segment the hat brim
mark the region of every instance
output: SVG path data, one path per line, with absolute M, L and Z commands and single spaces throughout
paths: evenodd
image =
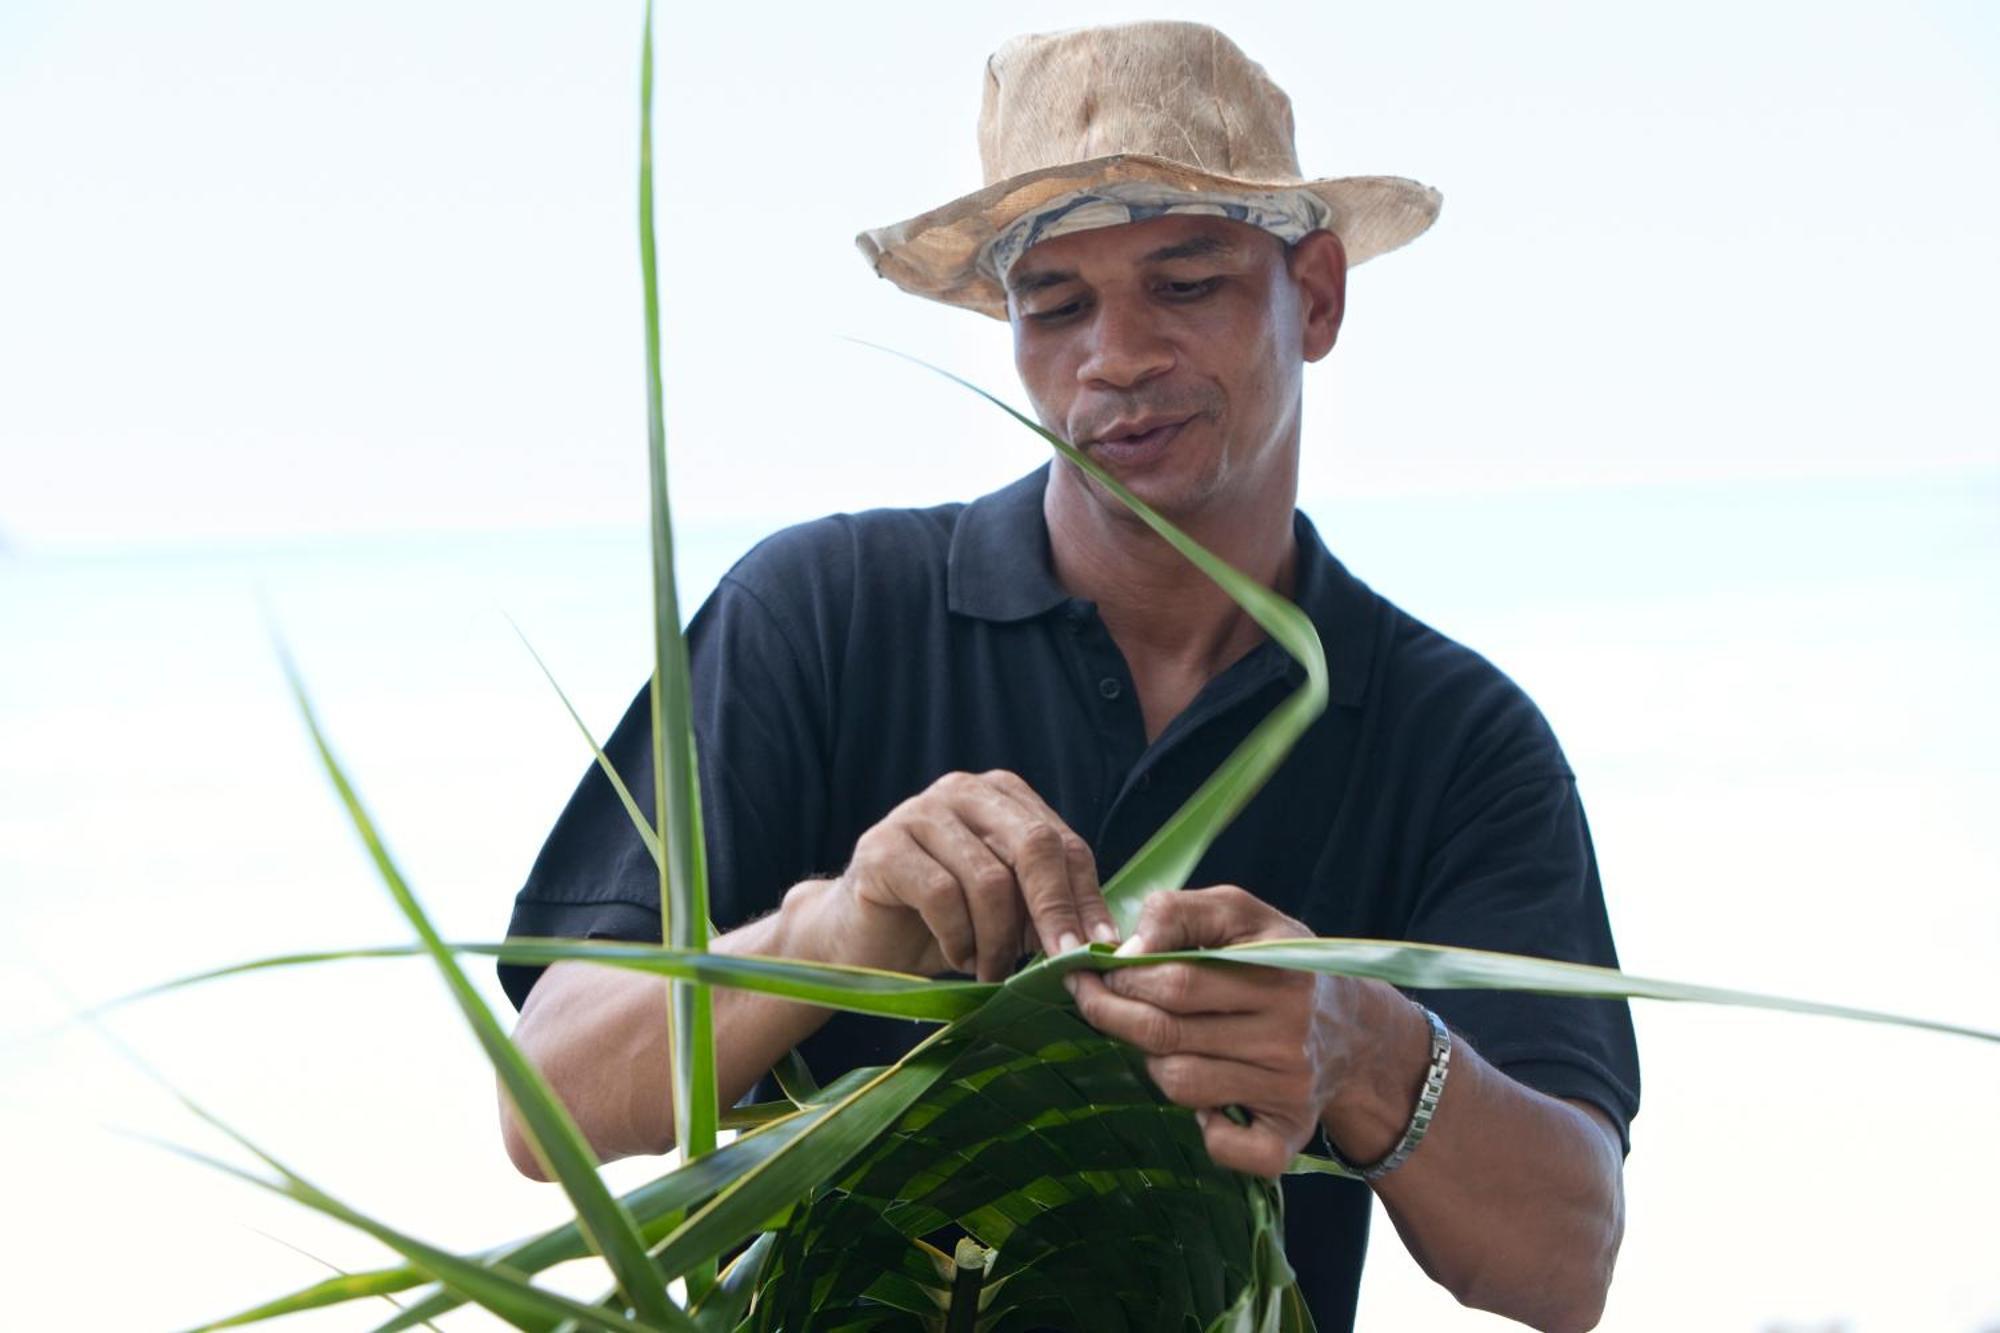
M 1332 208 L 1335 232 L 1342 238 L 1350 267 L 1402 246 L 1428 229 L 1439 213 L 1442 195 L 1430 187 L 1399 177 L 1367 176 L 1309 180 L 1258 181 L 1206 172 L 1173 160 L 1142 154 L 1115 154 L 1027 172 L 996 183 L 903 222 L 861 233 L 855 242 L 877 273 L 911 294 L 974 310 L 1002 321 L 1008 317 L 1005 294 L 997 282 L 977 269 L 977 256 L 989 240 L 1021 216 L 1054 198 L 1091 185 L 1119 181 L 1146 181 L 1178 186 L 1196 194 L 1207 190 L 1248 192 L 1302 189 L 1319 197 Z

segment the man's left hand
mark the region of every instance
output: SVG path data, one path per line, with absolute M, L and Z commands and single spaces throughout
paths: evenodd
M 1147 1053 L 1147 1071 L 1167 1099 L 1196 1110 L 1208 1151 L 1218 1164 L 1276 1179 L 1313 1135 L 1324 1109 L 1365 1053 L 1357 1048 L 1368 1030 L 1356 1012 L 1372 1000 L 1363 982 L 1273 968 L 1170 962 L 1097 974 L 1072 972 L 1071 988 L 1083 1017 L 1101 1032 L 1130 1042 Z M 1256 940 L 1312 937 L 1308 928 L 1238 887 L 1156 893 L 1146 901 L 1138 927 L 1117 952 L 1122 955 L 1219 946 Z M 1248 1125 L 1238 1125 L 1221 1111 L 1234 1104 L 1250 1113 Z

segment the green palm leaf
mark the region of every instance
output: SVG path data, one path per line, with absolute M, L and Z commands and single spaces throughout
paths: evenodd
M 305 688 L 289 658 L 281 652 L 287 678 L 322 765 L 399 910 L 412 925 L 484 1051 L 497 1070 L 535 1152 L 562 1186 L 577 1210 L 579 1222 L 616 1277 L 631 1306 L 650 1322 L 668 1328 L 678 1316 L 646 1258 L 644 1247 L 631 1219 L 611 1196 L 598 1173 L 596 1159 L 560 1100 L 500 1027 L 417 902 L 325 738 Z
M 768 1157 L 813 1123 L 836 1098 L 881 1071 L 863 1068 L 829 1086 L 825 1102 L 765 1118 L 718 1151 L 628 1192 L 619 1200 L 638 1224 L 642 1240 L 649 1246 L 674 1230 L 689 1208 L 707 1198 L 755 1163 Z M 283 1315 L 421 1287 L 435 1280 L 428 1271 L 412 1265 L 400 1265 L 315 1284 L 198 1329 L 194 1333 L 258 1322 Z M 559 1264 L 586 1257 L 592 1250 L 580 1227 L 573 1221 L 520 1241 L 472 1256 L 476 1262 L 531 1276 Z M 379 1327 L 383 1333 L 413 1327 L 459 1306 L 461 1299 L 447 1292 L 433 1293 Z
M 288 1168 L 284 1163 L 171 1085 L 166 1086 L 187 1110 L 264 1163 L 278 1178 L 273 1180 L 180 1145 L 162 1144 L 170 1151 L 254 1185 L 285 1196 L 370 1235 L 409 1259 L 413 1265 L 442 1281 L 465 1298 L 495 1312 L 520 1328 L 547 1329 L 559 1322 L 586 1314 L 589 1320 L 579 1326 L 615 1330 L 649 1329 L 661 1333 L 691 1333 L 694 1327 L 687 1315 L 667 1304 L 665 1318 L 657 1323 L 614 1318 L 534 1287 L 520 1275 L 500 1266 L 482 1265 L 410 1237 L 343 1204 Z M 422 1321 L 407 1311 L 398 1317 L 407 1320 L 406 1327 Z M 250 1322 L 244 1316 L 224 1323 Z
M 827 1099 L 752 1129 L 710 1155 L 695 1159 L 625 1195 L 622 1201 L 636 1219 L 649 1249 L 680 1227 L 687 1212 L 760 1163 L 772 1157 L 814 1125 L 842 1097 L 883 1071 L 876 1069 L 856 1070 L 829 1088 Z M 482 1259 L 527 1274 L 539 1273 L 557 1264 L 584 1257 L 589 1251 L 577 1227 L 572 1222 L 487 1255 Z M 452 1309 L 460 1302 L 448 1292 L 433 1293 L 378 1328 L 378 1333 L 394 1333 Z
M 975 1015 L 1003 988 L 1031 975 L 1052 980 L 1076 968 L 1105 971 L 1170 961 L 1265 966 L 1381 980 L 1410 989 L 1505 989 L 1585 998 L 1658 1000 L 1768 1009 L 1937 1031 L 1988 1041 L 2000 1041 L 2000 1032 L 1967 1025 L 1840 1004 L 1704 984 L 1636 976 L 1617 969 L 1453 946 L 1368 939 L 1318 938 L 1263 941 L 1210 949 L 1121 956 L 1098 944 L 1034 964 L 1009 984 L 933 979 L 873 969 L 758 956 L 690 953 L 667 946 L 606 940 L 520 938 L 496 943 L 451 943 L 447 949 L 525 964 L 575 960 L 758 992 L 848 1012 L 944 1023 Z M 279 955 L 176 978 L 111 1001 L 94 1013 L 194 984 L 268 969 L 353 959 L 417 956 L 424 947 L 399 945 Z
M 1306 682 L 1269 713 L 1218 768 L 1103 887 L 1104 897 L 1123 934 L 1136 927 L 1141 903 L 1153 891 L 1183 888 L 1208 848 L 1275 771 L 1298 738 L 1324 710 L 1329 686 L 1323 648 L 1311 620 L 1296 605 L 1212 554 L 1144 502 L 1082 452 L 989 391 L 949 371 L 892 349 L 877 347 L 941 375 L 991 403 L 1040 436 L 1056 452 L 1103 487 L 1213 581 L 1306 670 Z
M 1186 959 L 1212 963 L 1238 963 L 1382 980 L 1409 989 L 1500 989 L 1586 998 L 1659 1000 L 1766 1009 L 1927 1030 L 1990 1042 L 2000 1042 L 2000 1032 L 1957 1023 L 1833 1003 L 1707 985 L 1633 976 L 1616 969 L 1451 946 L 1365 939 L 1315 938 L 1252 942 L 1210 950 L 1150 956 L 1152 961 Z M 1127 966 L 1145 959 L 1112 959 L 1110 966 Z
M 702 847 L 687 650 L 681 626 L 674 566 L 662 392 L 658 275 L 653 212 L 652 128 L 653 52 L 652 3 L 645 10 L 641 72 L 639 218 L 645 316 L 649 483 L 655 668 L 649 693 L 656 824 L 662 833 L 666 855 L 660 867 L 660 907 L 665 941 L 685 949 L 704 950 L 708 940 L 708 897 Z M 693 1158 L 714 1150 L 716 1136 L 717 1096 L 710 995 L 705 986 L 674 981 L 669 988 L 670 1046 L 673 1053 L 673 1101 L 676 1142 L 684 1154 Z M 694 1284 L 705 1287 L 708 1274 L 697 1273 Z
M 948 1021 L 976 1011 L 995 991 L 996 983 L 939 980 L 871 968 L 749 955 L 708 954 L 634 941 L 521 938 L 495 943 L 460 943 L 445 946 L 460 952 L 520 963 L 547 964 L 564 961 L 586 961 L 677 979 L 730 986 L 852 1012 L 933 1021 Z M 272 969 L 348 960 L 417 957 L 427 952 L 424 945 L 391 945 L 276 955 L 178 977 L 104 1003 L 85 1017 L 203 982 Z M 815 1100 L 809 1091 L 799 1101 Z
M 534 1287 L 521 1276 L 499 1266 L 481 1265 L 414 1239 L 343 1204 L 281 1168 L 281 1178 L 275 1182 L 197 1151 L 164 1145 L 191 1160 L 296 1201 L 370 1235 L 438 1277 L 464 1296 L 520 1328 L 548 1330 L 567 1320 L 576 1320 L 580 1327 L 629 1333 L 633 1330 L 652 1330 L 656 1333 L 697 1333 L 697 1327 L 687 1315 L 668 1304 L 666 1318 L 659 1322 L 629 1320 Z
M 281 1316 L 359 1300 L 390 1296 L 425 1284 L 431 1279 L 422 1270 L 405 1265 L 394 1268 L 345 1274 L 319 1282 L 281 1297 L 266 1301 L 233 1315 L 198 1326 L 189 1333 L 203 1333 L 268 1321 Z
M 516 624 L 517 634 L 589 747 L 600 770 L 612 788 L 656 866 L 664 866 L 663 854 L 657 833 L 647 821 L 627 786 L 545 661 Z M 795 1104 L 803 1104 L 819 1087 L 799 1052 L 795 1049 L 786 1053 L 772 1071 L 785 1095 Z M 699 822 L 699 801 L 697 789 L 692 841 L 703 853 L 700 878 L 705 885 L 705 846 Z M 716 931 L 710 922 L 706 929 L 711 937 Z
M 636 800 L 550 668 L 519 625 L 514 625 L 516 633 L 589 747 L 600 770 L 612 788 L 656 867 L 664 867 L 664 857 L 658 835 L 640 809 Z

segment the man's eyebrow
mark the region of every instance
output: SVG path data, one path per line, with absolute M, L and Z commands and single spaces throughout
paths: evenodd
M 1155 250 L 1144 256 L 1142 262 L 1149 263 L 1163 262 L 1180 259 L 1232 253 L 1236 247 L 1232 241 L 1213 234 L 1202 234 L 1181 242 Z
M 1074 280 L 1077 276 L 1074 271 L 1058 270 L 1032 270 L 1024 273 L 1017 270 L 1009 274 L 1007 286 L 1012 293 L 1023 295 Z

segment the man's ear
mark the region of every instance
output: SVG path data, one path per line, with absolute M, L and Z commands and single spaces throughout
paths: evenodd
M 1347 263 L 1344 246 L 1337 234 L 1328 230 L 1317 230 L 1307 234 L 1287 249 L 1287 269 L 1299 291 L 1303 360 L 1314 363 L 1327 355 L 1335 345 L 1344 313 Z

